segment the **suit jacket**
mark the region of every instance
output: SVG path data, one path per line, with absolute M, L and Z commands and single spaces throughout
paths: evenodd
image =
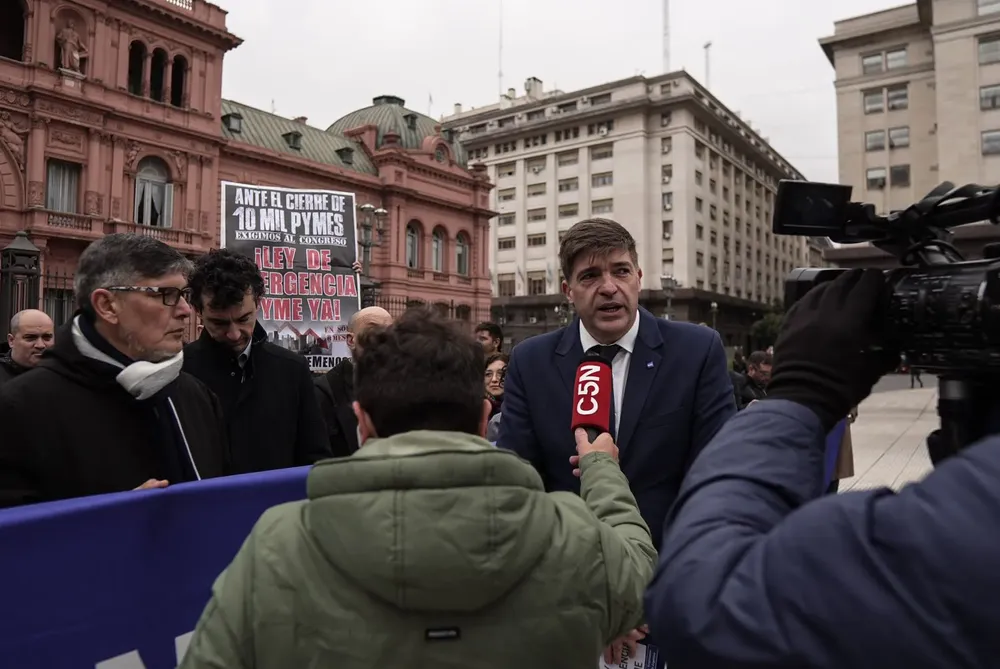
M 718 334 L 713 329 L 689 323 L 662 321 L 640 307 L 640 325 L 629 368 L 617 440 L 621 468 L 628 479 L 643 518 L 649 526 L 658 549 L 667 512 L 676 497 L 683 478 L 694 458 L 736 411 L 734 393 L 727 367 L 727 358 Z M 575 452 L 575 442 L 570 427 L 572 411 L 572 388 L 577 367 L 584 355 L 579 336 L 579 318 L 564 329 L 527 339 L 514 348 L 507 371 L 497 447 L 515 451 L 535 466 L 549 491 L 561 490 L 579 493 L 579 480 L 573 476 L 568 460 Z
M 358 423 L 352 407 L 353 399 L 353 360 L 346 358 L 325 374 L 314 379 L 317 400 L 326 425 L 330 451 L 333 457 L 347 457 L 359 449 L 357 434 Z

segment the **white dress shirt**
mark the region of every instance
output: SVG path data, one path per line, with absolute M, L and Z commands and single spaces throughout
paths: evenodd
M 639 328 L 639 316 L 637 312 L 633 324 L 620 339 L 611 344 L 622 347 L 612 361 L 613 385 L 613 399 L 615 414 L 615 427 L 614 434 L 618 436 L 622 410 L 622 403 L 626 386 L 631 355 L 633 352 Z M 595 346 L 602 345 L 586 330 L 581 319 L 580 324 L 580 342 L 585 353 Z

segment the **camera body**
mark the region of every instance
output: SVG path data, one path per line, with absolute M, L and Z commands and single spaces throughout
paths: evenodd
M 995 433 L 1000 422 L 1000 406 L 993 396 L 1000 369 L 1000 257 L 989 251 L 983 260 L 966 261 L 951 243 L 953 227 L 985 221 L 997 224 L 1000 211 L 1000 189 L 971 185 L 958 188 L 946 182 L 903 211 L 878 216 L 871 204 L 850 202 L 851 186 L 782 180 L 779 185 L 772 228 L 774 233 L 801 236 L 825 236 L 840 244 L 867 242 L 899 258 L 901 267 L 885 271 L 887 291 L 883 330 L 886 345 L 905 354 L 910 367 L 935 373 L 939 380 L 938 411 L 942 425 L 928 436 L 928 451 L 935 465 L 988 434 Z M 836 277 L 843 269 L 801 268 L 793 270 L 785 280 L 785 303 L 788 307 L 818 284 Z
M 911 367 L 938 374 L 978 377 L 1000 375 L 1000 258 L 965 261 L 950 243 L 951 227 L 995 218 L 996 190 L 971 185 L 956 190 L 951 183 L 942 184 L 923 200 L 906 210 L 879 217 L 872 205 L 850 202 L 851 187 L 798 181 L 781 181 L 778 188 L 772 229 L 774 233 L 799 236 L 826 236 L 838 243 L 870 242 L 899 258 L 903 267 L 885 271 L 888 291 L 885 328 L 888 343 L 905 354 Z M 813 288 L 847 270 L 836 268 L 798 268 L 789 273 L 785 282 L 785 306 L 790 306 Z

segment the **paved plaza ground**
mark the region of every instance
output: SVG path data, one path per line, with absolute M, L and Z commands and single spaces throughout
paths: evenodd
M 926 447 L 926 435 L 938 427 L 936 379 L 924 376 L 925 388 L 909 389 L 909 376 L 895 375 L 881 381 L 875 392 L 859 406 L 859 415 L 852 428 L 855 476 L 841 481 L 840 491 L 888 486 L 896 489 L 909 482 L 919 480 L 932 469 Z

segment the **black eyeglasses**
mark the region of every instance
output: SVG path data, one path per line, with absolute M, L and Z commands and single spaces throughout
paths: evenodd
M 186 302 L 190 303 L 191 299 L 191 288 L 185 288 L 181 289 L 173 287 L 131 286 L 113 286 L 104 288 L 109 291 L 120 292 L 128 292 L 143 293 L 149 295 L 156 295 L 160 297 L 164 305 L 169 307 L 176 306 L 182 297 Z

